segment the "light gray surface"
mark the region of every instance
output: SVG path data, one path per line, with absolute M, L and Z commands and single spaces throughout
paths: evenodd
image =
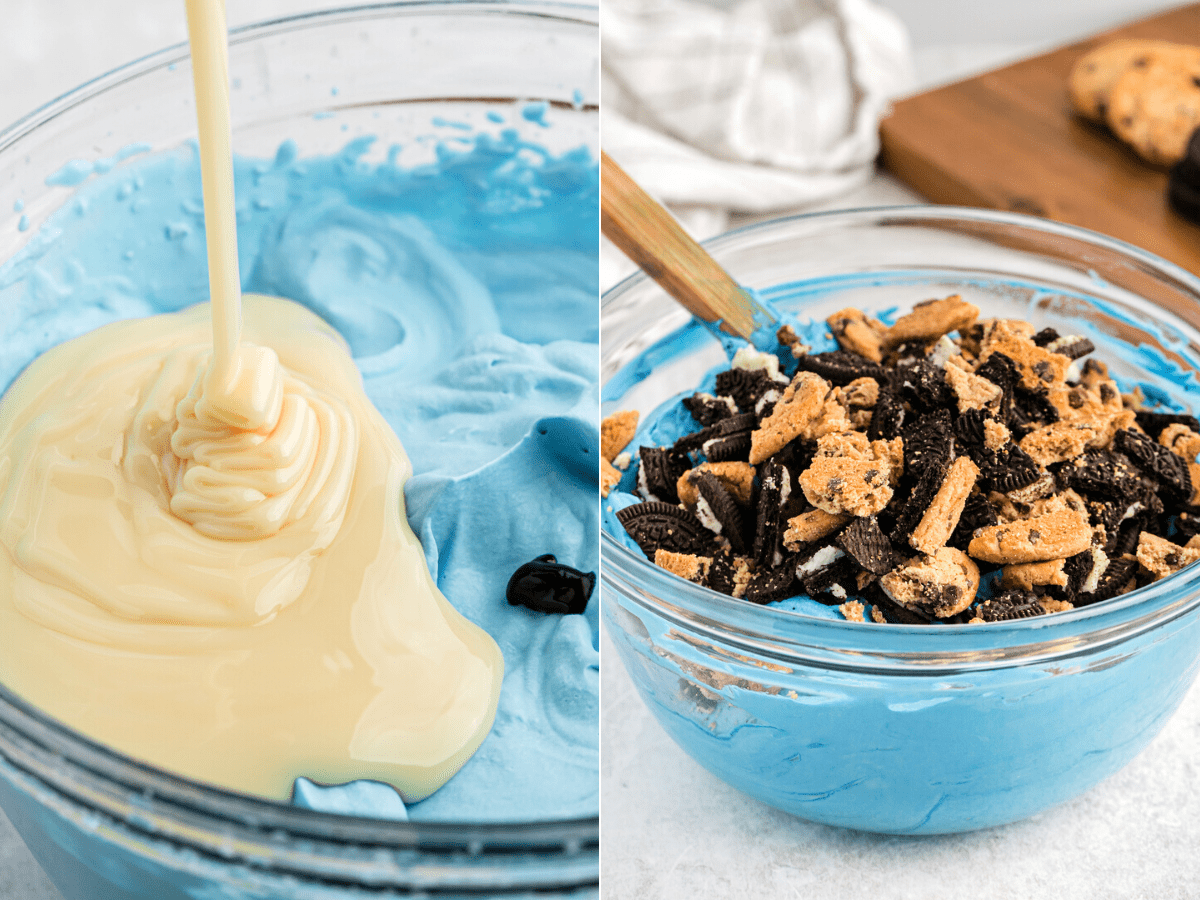
M 1200 896 L 1200 683 L 1194 686 L 1164 730 L 1129 766 L 1077 799 L 1016 824 L 964 835 L 919 838 L 872 835 L 807 823 L 743 795 L 704 770 L 674 744 L 642 704 L 606 633 L 602 640 L 602 898 L 652 900 L 800 898 L 821 900 L 1192 900 Z

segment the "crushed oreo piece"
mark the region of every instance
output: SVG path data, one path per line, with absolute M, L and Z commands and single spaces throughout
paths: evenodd
M 1026 390 L 1018 383 L 1013 393 L 1007 425 L 1016 437 L 1022 437 L 1031 431 L 1058 421 L 1060 417 L 1056 408 L 1045 393 Z
M 980 483 L 986 489 L 1006 493 L 1026 487 L 1035 483 L 1042 474 L 1032 458 L 1018 445 L 1011 442 L 999 451 L 984 451 L 972 454 L 980 470 Z
M 888 373 L 883 367 L 855 353 L 843 350 L 817 354 L 808 354 L 798 358 L 798 368 L 803 371 L 815 372 L 835 386 L 844 386 L 860 377 L 871 377 L 878 381 L 884 379 Z
M 1079 593 L 1073 601 L 1076 607 L 1085 606 L 1117 596 L 1134 577 L 1138 569 L 1137 559 L 1130 557 L 1110 558 L 1104 573 L 1099 580 L 1095 591 L 1088 593 Z
M 954 445 L 953 429 L 949 411 L 941 409 L 917 418 L 903 431 L 904 451 L 904 468 L 906 476 L 915 480 L 920 478 L 923 471 L 929 468 L 944 468 L 951 461 Z
M 705 443 L 719 436 L 715 424 L 692 433 L 683 435 L 673 444 L 671 449 L 678 453 L 687 454 L 700 451 Z
M 947 383 L 943 370 L 923 358 L 906 362 L 897 369 L 900 378 L 899 389 L 901 397 L 916 409 L 944 412 L 951 408 L 954 403 L 954 395 Z
M 1186 462 L 1171 450 L 1150 439 L 1144 434 L 1123 428 L 1114 435 L 1113 445 L 1116 450 L 1123 453 L 1147 475 L 1156 481 L 1182 502 L 1186 502 L 1192 495 L 1192 483 Z
M 979 408 L 972 408 L 963 412 L 954 422 L 954 434 L 957 441 L 961 444 L 982 450 L 985 440 L 984 421 L 991 417 L 987 410 Z
M 1040 347 L 1045 347 L 1052 343 L 1060 338 L 1059 333 L 1054 328 L 1046 327 L 1032 337 L 1033 343 Z
M 735 413 L 724 399 L 697 393 L 690 397 L 683 398 L 681 403 L 699 424 L 706 427 L 728 418 Z
M 1073 360 L 1079 359 L 1093 352 L 1095 347 L 1092 341 L 1088 338 L 1076 335 L 1059 338 L 1046 347 L 1052 352 L 1061 354 Z
M 968 496 L 956 528 L 947 542 L 948 545 L 965 552 L 976 530 L 997 524 L 999 520 L 994 509 L 984 496 L 978 492 Z
M 737 502 L 721 481 L 709 471 L 698 470 L 689 476 L 720 528 L 709 528 L 727 539 L 734 550 L 739 553 L 745 552 L 746 544 L 743 518 Z M 698 516 L 703 523 L 704 516 Z
M 552 614 L 583 614 L 595 585 L 596 575 L 590 572 L 586 573 L 557 562 L 554 554 L 544 554 L 521 566 L 511 576 L 506 588 L 506 600 L 511 605 L 521 605 L 537 612 Z
M 750 580 L 746 590 L 746 599 L 757 604 L 765 604 L 786 599 L 799 593 L 796 583 L 794 566 L 789 558 L 779 568 L 756 571 Z
M 639 451 L 640 462 L 639 483 L 650 494 L 658 500 L 670 503 L 678 503 L 679 499 L 676 486 L 679 478 L 692 466 L 686 454 L 671 448 L 661 448 L 642 446 Z
M 1087 450 L 1066 467 L 1071 487 L 1080 492 L 1102 498 L 1110 499 L 1118 503 L 1132 503 L 1143 491 L 1142 479 L 1127 457 L 1110 450 Z
M 790 491 L 790 474 L 787 468 L 773 457 L 760 467 L 760 487 L 756 512 L 755 532 L 752 548 L 752 556 L 761 569 L 777 564 L 776 556 L 781 555 L 782 539 L 787 519 L 784 513 L 784 491 Z
M 630 505 L 616 512 L 616 516 L 626 531 L 652 562 L 656 550 L 663 549 L 673 552 L 707 556 L 713 542 L 711 534 L 694 514 L 684 508 L 664 502 L 649 501 Z
M 977 615 L 986 622 L 1006 621 L 1043 615 L 1045 611 L 1033 593 L 1019 590 L 1010 590 L 980 602 L 977 607 Z
M 1193 416 L 1185 414 L 1138 410 L 1135 414 L 1136 423 L 1153 439 L 1157 439 L 1163 430 L 1171 424 L 1181 424 L 1196 432 L 1200 432 L 1200 420 Z
M 987 380 L 1001 389 L 1002 395 L 997 414 L 999 422 L 1006 423 L 1010 418 L 1013 394 L 1020 377 L 1018 368 L 1013 360 L 1003 353 L 994 352 L 976 369 L 974 374 Z
M 753 413 L 755 405 L 760 397 L 769 390 L 778 385 L 763 370 L 751 371 L 743 369 L 731 369 L 720 373 L 716 377 L 716 390 L 718 395 L 731 397 L 737 406 L 740 413 Z
M 853 561 L 843 550 L 831 543 L 820 545 L 796 558 L 796 579 L 808 595 L 828 605 L 835 605 L 843 601 L 856 590 L 856 575 L 858 570 Z
M 708 460 L 713 462 L 736 461 L 748 461 L 752 442 L 750 432 L 746 431 L 725 437 L 717 437 L 705 442 L 701 448 Z
M 862 569 L 876 575 L 882 575 L 891 570 L 894 564 L 894 553 L 891 543 L 880 528 L 875 516 L 854 518 L 849 525 L 840 532 L 834 541 L 855 560 Z
M 870 440 L 890 440 L 901 435 L 906 413 L 902 399 L 889 385 L 885 387 L 881 385 L 880 392 L 872 412 L 872 418 L 867 430 L 867 435 Z

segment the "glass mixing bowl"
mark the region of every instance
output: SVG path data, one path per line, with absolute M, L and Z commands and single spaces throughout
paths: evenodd
M 67 900 L 142 900 L 391 897 L 594 896 L 598 881 L 598 819 L 488 825 L 383 821 L 315 812 L 186 781 L 122 756 L 66 728 L 0 687 L 0 805 Z M 380 137 L 370 152 L 382 160 L 392 142 L 400 144 L 400 163 L 415 164 L 466 122 L 486 128 L 488 111 L 503 109 L 531 139 L 556 152 L 584 145 L 597 153 L 598 13 L 590 6 L 530 2 L 413 3 L 380 4 L 299 16 L 236 30 L 229 41 L 235 147 L 240 154 L 270 157 L 284 138 L 293 138 L 306 156 L 334 152 L 362 134 Z M 71 159 L 95 160 L 92 171 L 121 165 L 122 148 L 136 141 L 154 150 L 173 148 L 196 133 L 187 47 L 179 45 L 116 70 L 47 105 L 0 133 L 0 209 L 22 203 L 26 222 L 0 232 L 0 260 L 34 239 L 45 216 L 71 201 L 71 188 L 44 180 Z
M 1133 593 L 1077 610 L 1009 622 L 923 627 L 858 623 L 755 605 L 710 591 L 659 569 L 622 538 L 610 501 L 603 503 L 601 590 L 604 622 L 644 702 L 679 746 L 721 779 L 764 802 L 809 820 L 868 831 L 911 834 L 960 832 L 1017 820 L 1081 793 L 1128 762 L 1158 732 L 1195 678 L 1200 646 L 1200 567 L 1194 566 Z M 876 312 L 958 292 L 989 316 L 1015 317 L 1092 338 L 1113 373 L 1196 409 L 1200 398 L 1200 279 L 1135 247 L 1074 227 L 1017 215 L 940 206 L 838 212 L 785 219 L 738 230 L 707 243 L 712 253 L 737 279 L 783 307 L 818 320 L 848 305 Z M 602 413 L 631 408 L 645 414 L 693 389 L 724 357 L 718 342 L 640 273 L 609 290 L 602 299 Z

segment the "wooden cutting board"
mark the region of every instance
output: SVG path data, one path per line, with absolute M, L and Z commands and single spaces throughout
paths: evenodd
M 1089 228 L 1143 247 L 1200 274 L 1200 228 L 1171 210 L 1166 201 L 1167 172 L 1145 163 L 1103 127 L 1076 117 L 1071 110 L 1065 83 L 1074 61 L 1093 47 L 1116 37 L 1161 39 L 1200 45 L 1200 3 L 1118 28 L 1082 42 L 992 72 L 900 101 L 881 125 L 881 163 L 903 181 L 933 202 L 1008 210 L 1037 215 Z

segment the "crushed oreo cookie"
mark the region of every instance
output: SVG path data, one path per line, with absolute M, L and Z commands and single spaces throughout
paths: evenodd
M 519 567 L 510 578 L 506 591 L 507 602 L 511 605 L 522 605 L 534 611 L 550 614 L 583 614 L 594 588 L 596 580 L 596 573 L 586 573 L 557 562 L 553 554 L 545 554 Z
M 1200 560 L 1200 463 L 1200 421 L 1185 412 L 1143 407 L 1139 393 L 1122 393 L 1087 337 L 1012 320 L 978 320 L 978 310 L 956 296 L 920 304 L 890 327 L 850 307 L 826 320 L 840 349 L 810 354 L 790 328 L 781 328 L 777 352 L 739 351 L 734 368 L 716 375 L 714 394 L 697 393 L 681 401 L 699 427 L 668 448 L 641 447 L 640 491 L 647 500 L 618 510 L 617 518 L 649 559 L 695 583 L 761 605 L 806 595 L 858 621 L 924 625 L 1007 622 L 1100 603 Z M 791 373 L 775 364 L 791 355 L 796 363 Z

